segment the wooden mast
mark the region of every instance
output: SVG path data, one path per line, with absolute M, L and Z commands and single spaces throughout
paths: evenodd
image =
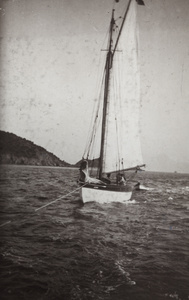
M 106 122 L 107 111 L 108 101 L 109 88 L 110 74 L 110 70 L 112 66 L 112 40 L 113 28 L 115 23 L 114 16 L 114 10 L 113 8 L 111 21 L 110 25 L 109 42 L 109 44 L 108 51 L 106 59 L 105 74 L 105 80 L 104 93 L 103 112 L 102 122 L 101 137 L 100 160 L 99 158 L 99 179 L 103 178 L 102 177 L 103 162 L 104 154 L 104 142 L 105 138 Z
M 113 61 L 113 57 L 115 53 L 118 43 L 123 27 L 130 5 L 132 0 L 129 0 L 126 11 L 124 15 L 117 39 L 113 49 L 112 48 L 112 36 L 115 22 L 114 17 L 114 10 L 113 8 L 111 21 L 110 25 L 109 38 L 109 46 L 106 61 L 105 72 L 106 70 L 105 78 L 104 95 L 103 114 L 102 120 L 101 139 L 100 157 L 99 162 L 99 179 L 103 178 L 102 177 L 103 164 L 104 154 L 104 143 L 105 139 L 106 121 L 107 112 L 108 100 L 109 89 L 110 75 L 110 70 L 112 66 Z

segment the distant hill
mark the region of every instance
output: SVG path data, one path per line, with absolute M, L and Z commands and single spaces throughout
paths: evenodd
M 62 167 L 69 166 L 71 165 L 65 162 L 61 160 L 53 154 L 47 151 L 43 148 L 24 138 L 19 137 L 15 134 L 2 131 L 0 131 L 0 164 L 7 164 L 26 165 L 49 166 L 58 166 Z

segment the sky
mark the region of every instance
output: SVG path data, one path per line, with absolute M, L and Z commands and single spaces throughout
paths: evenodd
M 85 148 L 94 105 L 97 94 L 98 73 L 101 66 L 99 58 L 103 49 L 114 1 L 109 0 L 3 0 L 0 3 L 0 35 L 1 41 L 0 62 L 1 66 L 0 89 L 0 129 L 17 135 L 32 141 L 69 163 L 75 163 L 81 159 Z M 188 132 L 189 124 L 189 41 L 188 37 L 189 23 L 189 0 L 144 0 L 146 6 L 138 6 L 139 43 L 141 90 L 141 114 L 140 127 L 142 151 L 147 170 L 189 172 L 189 136 Z M 115 6 L 119 8 L 126 0 L 121 0 Z

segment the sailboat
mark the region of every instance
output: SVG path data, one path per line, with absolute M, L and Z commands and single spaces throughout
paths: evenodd
M 103 51 L 107 51 L 102 79 L 102 87 L 99 98 L 93 126 L 86 150 L 81 161 L 79 183 L 81 187 L 81 198 L 84 203 L 94 201 L 101 203 L 118 202 L 126 202 L 131 200 L 133 190 L 139 188 L 140 183 L 130 180 L 145 165 L 143 162 L 140 141 L 139 119 L 140 107 L 140 79 L 139 72 L 138 55 L 136 11 L 137 5 L 144 5 L 143 0 L 129 0 L 126 7 L 123 17 L 115 18 L 115 7 L 113 8 L 110 22 L 107 48 Z M 91 168 L 94 162 L 95 169 Z M 118 5 L 118 0 L 116 2 L 114 6 Z M 96 142 L 97 138 L 101 142 Z M 100 129 L 100 134 L 97 130 Z

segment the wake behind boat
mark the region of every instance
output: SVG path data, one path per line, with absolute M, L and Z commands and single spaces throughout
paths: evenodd
M 142 0 L 129 0 L 123 17 L 115 18 L 115 9 L 113 9 L 110 23 L 106 57 L 98 103 L 90 138 L 81 163 L 80 172 L 81 195 L 83 202 L 96 201 L 101 203 L 118 201 L 123 202 L 130 200 L 134 189 L 139 188 L 139 183 L 134 183 L 131 181 L 141 167 L 145 166 L 143 162 L 140 143 L 139 130 L 140 96 L 140 84 L 138 60 L 136 9 L 137 4 L 144 4 Z M 133 170 L 133 175 L 126 176 L 124 172 Z M 96 168 L 96 175 L 92 167 L 92 162 L 97 163 Z M 89 161 L 93 176 L 89 174 Z M 94 158 L 99 157 L 99 159 Z

